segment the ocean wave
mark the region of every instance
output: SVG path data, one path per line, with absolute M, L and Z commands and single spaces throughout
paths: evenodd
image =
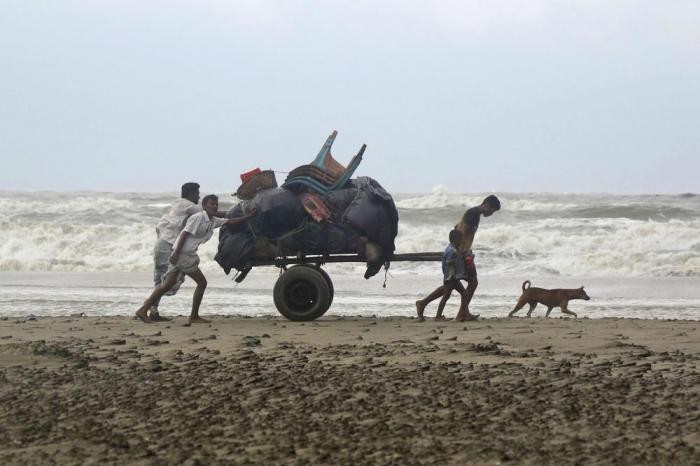
M 480 272 L 484 274 L 626 276 L 700 276 L 700 215 L 700 198 L 672 196 L 620 196 L 600 195 L 508 194 L 501 196 L 505 209 L 492 217 L 482 219 L 475 245 Z M 0 271 L 150 271 L 152 267 L 152 250 L 155 239 L 154 225 L 173 199 L 170 194 L 137 194 L 36 193 L 0 194 Z M 397 196 L 400 220 L 396 246 L 397 253 L 443 251 L 449 231 L 466 207 L 481 201 L 485 194 L 456 195 L 440 187 L 427 194 Z M 440 265 L 429 263 L 394 263 L 391 270 L 400 273 L 433 273 Z M 205 271 L 221 271 L 213 260 L 217 247 L 216 237 L 201 247 L 202 266 Z
M 475 194 L 463 194 L 450 192 L 443 186 L 436 186 L 430 194 L 409 195 L 396 201 L 398 209 L 413 210 L 441 209 L 450 208 L 458 208 L 465 209 L 480 204 L 489 193 Z M 563 203 L 545 199 L 540 200 L 528 199 L 519 199 L 507 194 L 497 194 L 502 204 L 503 208 L 512 211 L 560 211 L 568 209 L 575 208 L 578 204 L 570 203 Z
M 685 219 L 697 217 L 698 213 L 693 210 L 677 207 L 672 207 L 665 205 L 655 205 L 618 205 L 587 207 L 576 207 L 572 209 L 567 213 L 566 217 L 595 218 L 623 218 L 637 220 L 649 220 L 664 221 L 672 219 Z
M 571 219 L 563 223 L 559 218 L 513 224 L 487 224 L 488 220 L 483 221 L 476 238 L 475 249 L 479 264 L 483 264 L 485 272 L 491 274 L 518 273 L 527 274 L 613 276 L 700 276 L 700 239 L 697 234 L 700 225 L 700 221 L 686 222 L 676 220 L 667 222 L 642 221 L 626 219 Z M 440 251 L 446 246 L 448 229 L 443 225 L 402 227 L 396 242 L 398 252 Z
M 100 197 L 94 196 L 79 196 L 75 197 L 53 196 L 48 199 L 29 197 L 24 198 L 17 196 L 11 197 L 0 197 L 0 211 L 7 213 L 17 212 L 24 213 L 30 213 L 35 216 L 62 214 L 71 214 L 83 212 L 88 212 L 96 214 L 100 212 L 111 211 L 121 211 L 137 209 L 139 206 L 133 200 L 125 199 L 121 199 L 105 196 Z
M 54 225 L 48 222 L 40 222 L 33 224 L 12 224 L 12 228 L 8 230 L 8 224 L 0 221 L 0 271 L 147 271 L 152 269 L 152 252 L 156 237 L 153 225 L 143 223 L 127 225 L 111 225 L 107 224 L 87 225 Z M 213 240 L 200 247 L 200 256 L 206 259 L 203 269 L 214 270 L 219 268 L 213 261 L 217 245 L 217 241 Z

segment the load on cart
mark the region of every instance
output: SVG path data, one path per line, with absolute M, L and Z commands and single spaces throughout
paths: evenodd
M 313 320 L 324 314 L 331 305 L 334 291 L 332 281 L 321 265 L 328 262 L 366 262 L 365 278 L 371 278 L 394 258 L 394 241 L 398 231 L 398 213 L 392 197 L 377 181 L 369 177 L 351 178 L 364 156 L 365 144 L 345 167 L 333 158 L 330 151 L 338 131 L 333 131 L 314 160 L 309 164 L 297 167 L 291 171 L 282 186 L 278 187 L 273 171 L 257 169 L 241 175 L 242 183 L 236 194 L 241 201 L 228 212 L 228 217 L 238 217 L 255 209 L 258 215 L 246 224 L 221 227 L 218 250 L 215 259 L 228 275 L 234 268 L 239 273 L 235 280 L 241 282 L 253 267 L 263 265 L 276 265 L 283 271 L 275 285 L 273 294 L 276 307 L 280 313 L 291 320 Z

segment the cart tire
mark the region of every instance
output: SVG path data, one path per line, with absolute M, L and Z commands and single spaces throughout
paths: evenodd
M 329 285 L 329 279 L 324 276 L 325 272 L 319 270 L 314 267 L 304 266 L 295 266 L 290 268 L 280 276 L 274 286 L 273 297 L 275 305 L 279 312 L 288 319 L 294 321 L 311 321 L 323 315 L 330 306 L 331 289 Z
M 308 264 L 299 264 L 292 267 L 297 267 L 301 266 L 310 267 L 319 272 L 324 278 L 328 284 L 329 288 L 329 300 L 328 304 L 329 308 L 333 301 L 334 297 L 334 286 L 330 277 L 328 273 L 324 270 L 319 267 L 321 266 L 315 266 Z
M 329 308 L 332 303 L 334 298 L 334 286 L 330 277 L 328 273 L 324 270 L 319 267 L 316 267 L 308 265 L 306 266 L 312 267 L 320 273 L 324 278 L 328 284 L 329 288 L 329 303 L 328 301 Z
M 328 284 L 329 288 L 329 294 L 328 307 L 329 305 L 329 308 L 333 301 L 334 297 L 334 287 L 331 279 L 328 273 L 324 270 L 320 268 L 316 269 L 319 271 L 324 278 Z

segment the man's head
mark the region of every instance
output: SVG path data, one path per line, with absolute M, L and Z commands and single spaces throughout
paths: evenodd
M 449 234 L 449 239 L 450 243 L 454 245 L 458 245 L 462 238 L 462 234 L 460 230 L 456 229 L 452 229 Z
M 487 217 L 492 215 L 496 211 L 500 210 L 501 206 L 500 200 L 494 195 L 488 195 L 482 202 L 481 207 L 481 211 L 483 215 Z
M 202 199 L 202 207 L 204 211 L 206 211 L 207 215 L 210 217 L 214 216 L 218 210 L 218 197 L 213 194 L 209 194 Z
M 196 204 L 199 202 L 200 190 L 199 192 L 200 186 L 197 182 L 187 182 L 182 185 L 181 190 L 181 198 L 187 199 Z

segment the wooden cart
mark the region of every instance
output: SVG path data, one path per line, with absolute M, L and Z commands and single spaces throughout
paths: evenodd
M 235 282 L 241 282 L 253 267 L 264 266 L 275 266 L 281 268 L 281 273 L 275 284 L 273 292 L 274 303 L 278 311 L 289 320 L 296 321 L 312 321 L 322 316 L 331 306 L 334 295 L 334 286 L 328 273 L 320 267 L 327 263 L 346 263 L 350 262 L 365 263 L 367 258 L 356 254 L 335 254 L 327 255 L 289 256 L 266 259 L 254 259 L 250 264 L 251 268 L 247 269 L 236 278 Z M 390 262 L 412 261 L 418 262 L 435 261 L 442 261 L 442 252 L 426 252 L 419 253 L 395 254 L 390 258 Z

